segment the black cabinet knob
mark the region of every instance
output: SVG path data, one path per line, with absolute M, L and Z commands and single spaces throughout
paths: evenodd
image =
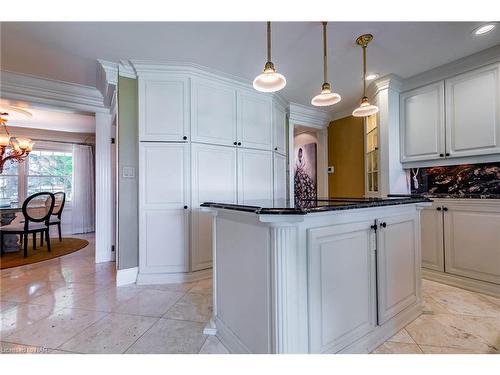
M 386 222 L 384 222 L 379 225 L 383 228 L 386 228 Z
M 443 207 L 443 211 L 448 211 L 448 208 L 447 207 Z
M 236 146 L 237 144 L 236 140 L 235 142 L 232 143 Z
M 440 157 L 444 157 L 444 154 L 440 153 L 442 154 L 439 154 Z
M 446 153 L 445 156 L 450 156 L 450 153 Z
M 241 146 L 241 142 L 238 142 L 237 145 L 240 146 Z
M 185 204 L 184 209 L 188 209 L 188 206 L 186 205 Z
M 187 136 L 183 136 L 183 140 L 187 140 Z
M 277 151 L 278 151 L 278 147 L 275 147 L 274 150 Z
M 441 211 L 442 208 L 441 207 L 437 207 L 436 209 L 437 211 Z
M 377 226 L 375 223 L 373 226 L 372 224 L 370 228 L 374 230 L 377 230 Z

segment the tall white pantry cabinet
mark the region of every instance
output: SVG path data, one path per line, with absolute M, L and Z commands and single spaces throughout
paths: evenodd
M 210 216 L 199 209 L 204 201 L 226 202 L 244 204 L 257 200 L 287 198 L 286 163 L 287 146 L 286 105 L 277 95 L 257 93 L 251 86 L 193 68 L 187 68 L 183 71 L 161 65 L 138 70 L 139 130 L 139 284 L 187 281 L 209 273 L 212 265 L 212 221 Z

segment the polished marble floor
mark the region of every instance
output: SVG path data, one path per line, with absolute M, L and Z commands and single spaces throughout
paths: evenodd
M 203 335 L 202 331 L 211 313 L 212 286 L 210 279 L 191 283 L 148 286 L 115 287 L 115 263 L 94 264 L 94 236 L 87 236 L 90 245 L 81 251 L 59 258 L 35 264 L 0 271 L 1 294 L 0 313 L 1 318 L 0 353 L 223 353 L 227 353 L 226 348 L 214 337 Z M 424 311 L 422 315 L 375 350 L 375 353 L 500 353 L 500 299 L 495 298 L 423 280 Z

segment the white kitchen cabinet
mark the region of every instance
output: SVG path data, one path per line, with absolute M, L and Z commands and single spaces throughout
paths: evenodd
M 310 229 L 308 233 L 309 259 L 309 279 L 310 301 L 309 305 L 310 317 L 310 353 L 335 353 L 354 341 L 370 332 L 376 325 L 376 298 L 375 233 L 371 228 L 372 222 L 357 223 Z
M 444 229 L 445 257 L 446 261 L 445 265 L 446 273 L 497 284 L 500 284 L 500 206 L 499 202 L 486 205 L 484 201 L 480 203 L 444 202 Z
M 281 205 L 283 204 L 283 200 L 287 199 L 287 177 L 286 179 L 287 171 L 287 160 L 286 156 L 280 154 L 275 152 L 273 156 L 274 160 L 274 199 L 277 200 L 276 204 Z
M 189 226 L 189 213 L 188 209 L 189 199 L 189 149 L 187 144 L 181 143 L 141 143 L 139 150 L 139 265 L 141 274 L 180 272 L 188 272 Z
M 267 96 L 239 91 L 237 97 L 237 106 L 238 110 L 237 119 L 237 136 L 239 145 L 246 148 L 251 148 L 265 150 L 272 150 L 273 129 L 272 122 L 272 103 L 271 98 Z
M 189 78 L 182 76 L 176 76 L 164 75 L 160 78 L 143 78 L 139 77 L 138 85 L 139 115 L 139 141 L 181 141 L 188 140 L 190 131 L 189 126 Z
M 446 89 L 446 145 L 448 157 L 458 157 L 494 154 L 500 153 L 500 64 L 495 64 L 463 74 L 456 76 L 445 81 Z
M 196 142 L 223 145 L 229 145 L 233 146 L 237 141 L 236 126 L 236 89 L 230 86 L 221 85 L 209 80 L 197 79 L 193 79 L 191 90 L 191 118 L 192 124 L 191 141 Z
M 424 208 L 421 212 L 421 235 L 422 267 L 439 271 L 444 272 L 444 258 L 443 225 L 443 212 L 440 204 L 434 204 L 430 207 Z
M 238 204 L 252 204 L 256 201 L 269 200 L 273 200 L 273 154 L 269 151 L 246 149 L 237 149 L 238 171 Z
M 191 270 L 193 271 L 210 268 L 212 264 L 212 218 L 210 214 L 199 210 L 199 205 L 208 201 L 216 202 L 237 203 L 237 183 L 236 148 L 192 143 L 191 150 L 192 202 L 191 225 Z
M 400 94 L 400 135 L 401 157 L 401 162 L 408 162 L 439 159 L 445 157 L 445 119 L 444 96 L 444 82 L 443 81 Z
M 284 109 L 277 103 L 273 103 L 273 115 L 272 119 L 273 123 L 273 150 L 284 155 L 286 154 L 286 139 L 287 135 L 286 122 L 286 113 Z
M 418 214 L 385 217 L 378 221 L 379 228 L 377 238 L 378 242 L 377 247 L 378 304 L 378 323 L 382 324 L 390 319 L 417 301 L 419 297 L 419 291 L 420 275 L 418 271 L 420 266 L 419 223 Z

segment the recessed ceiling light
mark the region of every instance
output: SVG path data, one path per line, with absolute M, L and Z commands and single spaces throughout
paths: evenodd
M 380 75 L 376 73 L 372 73 L 372 74 L 367 75 L 365 79 L 366 81 L 370 81 L 378 78 L 379 76 Z
M 484 24 L 478 27 L 473 30 L 473 34 L 477 35 L 481 35 L 489 32 L 493 30 L 496 26 L 496 24 L 494 23 L 486 23 L 488 24 Z

